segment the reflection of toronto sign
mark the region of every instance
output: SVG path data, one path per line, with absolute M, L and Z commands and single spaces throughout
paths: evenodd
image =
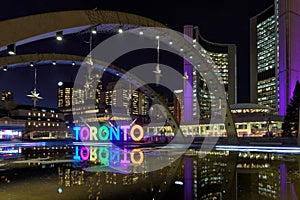
M 87 161 L 99 162 L 102 164 L 100 165 L 109 166 L 116 166 L 125 165 L 129 164 L 140 165 L 143 163 L 144 159 L 144 154 L 142 150 L 141 149 L 137 149 L 129 150 L 125 149 L 121 150 L 120 148 L 104 147 L 89 147 L 81 146 L 83 147 L 76 146 L 75 150 L 75 154 L 73 157 L 74 160 Z
M 20 147 L 0 147 L 0 154 L 17 154 L 22 152 Z
M 140 141 L 142 140 L 144 136 L 144 132 L 143 128 L 139 125 L 136 124 L 131 127 L 130 125 L 114 126 L 106 127 L 108 126 L 101 126 L 98 128 L 94 126 L 86 127 L 88 126 L 80 127 L 74 127 L 73 129 L 75 133 L 75 138 L 76 140 L 87 141 L 108 141 L 106 140 L 114 141 L 112 140 L 119 141 L 128 141 L 131 139 L 134 141 Z

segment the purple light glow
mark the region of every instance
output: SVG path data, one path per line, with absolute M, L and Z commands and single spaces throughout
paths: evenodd
M 279 150 L 298 150 L 300 153 L 300 147 L 285 147 L 269 146 L 244 146 L 228 145 L 216 145 L 217 148 L 229 148 L 246 149 L 262 149 Z
M 300 67 L 300 37 L 299 39 L 300 31 L 300 20 L 299 16 L 300 12 L 300 2 L 295 0 L 291 0 L 287 5 L 286 1 L 279 1 L 279 50 L 279 114 L 283 116 L 286 114 L 287 105 L 289 104 L 289 100 L 292 98 L 295 85 L 300 76 L 299 65 Z
M 291 194 L 292 200 L 297 200 L 297 198 L 298 200 L 297 195 L 295 191 L 295 188 L 294 183 L 291 183 Z
M 83 147 L 82 148 L 80 152 L 80 155 L 81 159 L 85 161 L 89 159 L 90 152 L 89 148 Z
M 192 89 L 193 81 L 193 67 L 189 61 L 185 59 L 184 60 L 184 74 L 188 76 L 187 79 L 186 81 L 185 79 L 184 90 L 184 121 L 191 121 L 193 118 L 193 87 Z M 184 26 L 184 37 L 191 43 L 192 43 L 193 33 L 193 26 L 191 25 L 188 25 Z
M 191 121 L 193 118 L 193 90 L 192 86 L 193 82 L 193 66 L 186 60 L 184 60 L 184 72 L 188 77 L 188 78 L 185 83 L 184 88 L 184 121 Z
M 192 200 L 193 198 L 193 166 L 193 162 L 192 158 L 185 156 L 184 159 L 184 200 Z
M 286 109 L 285 107 L 286 103 L 287 96 L 286 89 L 286 63 L 286 47 L 286 36 L 285 38 L 286 32 L 286 26 L 285 19 L 282 17 L 280 17 L 279 20 L 279 25 L 280 23 L 279 30 L 279 47 L 280 45 L 279 52 L 279 114 L 283 116 L 285 115 Z M 281 4 L 279 0 L 279 7 L 281 8 L 282 5 Z M 279 13 L 281 10 L 282 9 L 279 9 Z
M 285 200 L 287 199 L 287 176 L 286 172 L 287 172 L 286 166 L 285 164 L 281 164 L 280 167 L 280 199 Z

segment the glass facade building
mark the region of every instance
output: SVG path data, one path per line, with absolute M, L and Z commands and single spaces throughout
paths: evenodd
M 185 25 L 184 28 L 184 33 L 187 40 L 194 39 L 189 42 L 193 43 L 198 42 L 202 46 L 201 53 L 207 57 L 209 63 L 212 63 L 213 67 L 213 70 L 217 76 L 219 81 L 224 85 L 225 90 L 227 93 L 228 102 L 231 104 L 236 104 L 236 46 L 233 44 L 223 44 L 210 42 L 204 39 L 199 33 L 198 28 L 191 25 Z M 211 104 L 211 99 L 214 98 L 208 88 L 207 83 L 205 76 L 201 76 L 187 60 L 184 60 L 184 73 L 187 77 L 186 81 L 192 85 L 192 91 L 190 91 L 186 83 L 184 85 L 184 121 L 188 121 L 206 118 L 210 118 Z
M 145 115 L 149 114 L 148 113 L 149 107 L 149 97 L 147 96 L 143 93 L 138 90 L 134 90 L 132 89 L 132 85 L 128 82 L 124 81 L 121 81 L 117 82 L 111 82 L 107 84 L 105 95 L 105 101 L 106 105 L 110 106 L 113 108 L 118 110 L 118 112 L 122 112 L 124 114 Z
M 69 83 L 65 82 L 58 86 L 57 93 L 58 97 L 57 101 L 58 109 L 63 110 L 67 109 L 71 109 L 72 105 L 72 97 L 73 87 L 73 83 Z
M 277 18 L 275 14 L 275 9 L 274 4 L 261 13 L 251 19 L 251 46 L 252 44 L 251 53 L 251 101 L 262 105 L 277 109 L 278 111 L 278 104 L 279 100 L 278 95 L 278 80 L 277 76 L 278 72 L 277 51 L 278 38 L 277 29 L 278 23 Z
M 300 48 L 299 36 L 300 30 L 300 2 L 296 0 L 275 0 L 273 5 L 257 15 L 251 18 L 250 23 L 250 63 L 251 85 L 251 102 L 256 103 L 274 108 L 278 111 L 280 115 L 285 116 L 287 106 L 292 97 L 296 82 L 300 79 L 300 72 L 299 68 L 300 64 L 299 54 Z

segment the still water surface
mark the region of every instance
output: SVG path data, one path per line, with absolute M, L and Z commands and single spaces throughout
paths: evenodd
M 158 147 L 138 148 L 113 148 L 109 145 L 103 146 L 90 146 L 86 147 L 60 143 L 29 143 L 17 144 L 12 143 L 4 144 L 0 148 L 0 199 L 95 199 L 107 199 L 111 200 L 118 199 L 140 199 L 144 200 L 169 199 L 191 200 L 202 199 L 289 199 L 293 200 L 300 199 L 300 155 L 289 152 L 261 151 L 254 149 L 250 150 L 224 149 L 215 149 L 211 151 L 201 151 L 197 148 L 192 148 L 177 159 L 173 159 L 177 149 L 163 150 Z M 149 170 L 149 166 L 169 160 L 169 164 L 154 171 Z M 156 162 L 150 164 L 146 157 L 152 157 Z

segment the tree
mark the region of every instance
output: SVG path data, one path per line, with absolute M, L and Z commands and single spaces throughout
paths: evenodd
M 290 103 L 287 107 L 287 110 L 286 115 L 284 121 L 284 123 L 282 127 L 283 131 L 283 136 L 292 136 L 298 134 L 299 113 L 300 99 L 300 84 L 298 80 L 297 82 L 294 90 L 292 99 L 290 99 Z

